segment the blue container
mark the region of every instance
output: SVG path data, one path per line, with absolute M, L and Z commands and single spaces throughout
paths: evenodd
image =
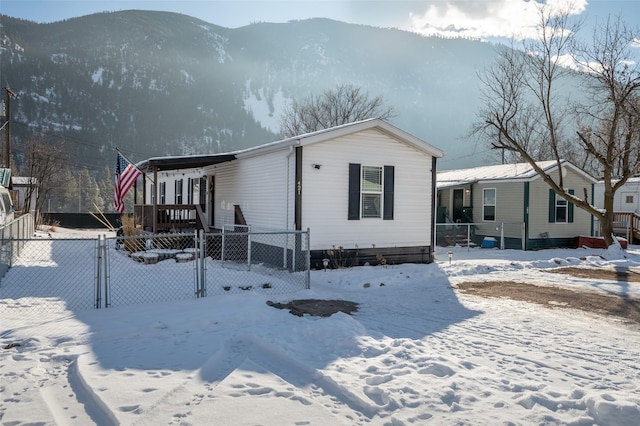
M 497 242 L 495 238 L 491 237 L 485 237 L 482 242 L 482 248 L 494 248 L 497 246 Z

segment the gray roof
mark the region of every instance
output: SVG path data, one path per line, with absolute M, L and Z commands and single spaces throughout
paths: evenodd
M 470 184 L 480 181 L 507 181 L 511 180 L 518 181 L 529 181 L 539 178 L 539 176 L 530 163 L 514 163 L 463 169 L 439 171 L 437 174 L 437 188 L 441 189 Z M 550 161 L 541 161 L 536 163 L 542 170 L 548 173 L 557 168 L 557 163 L 554 159 Z M 569 167 L 595 184 L 595 179 L 566 160 L 561 160 L 562 167 Z

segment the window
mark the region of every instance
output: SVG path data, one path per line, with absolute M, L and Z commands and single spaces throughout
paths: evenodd
M 188 181 L 188 191 L 187 204 L 194 204 L 194 200 L 199 198 L 199 178 L 189 178 Z
M 182 204 L 183 202 L 183 179 L 179 179 L 175 181 L 175 204 Z
M 624 194 L 625 204 L 633 204 L 634 202 L 634 196 L 632 195 L 626 194 L 625 196 Z
M 496 221 L 496 188 L 491 189 L 483 189 L 483 221 Z
M 551 189 L 549 189 L 549 223 L 573 223 L 573 218 L 574 204 L 569 202 L 564 198 L 558 195 Z M 571 195 L 575 194 L 573 189 L 568 189 L 567 192 Z
M 200 180 L 200 185 L 199 200 L 198 200 L 201 207 L 203 211 L 206 211 L 206 177 L 201 177 Z
M 567 223 L 567 206 L 568 208 L 567 201 L 563 198 L 556 195 L 555 208 L 555 223 Z
M 166 182 L 160 182 L 159 187 L 159 204 L 162 204 L 160 205 L 166 204 Z
M 359 164 L 349 163 L 348 202 L 348 220 L 359 220 L 362 218 L 381 218 L 384 220 L 393 220 L 394 216 L 394 166 L 363 166 Z
M 382 181 L 382 167 L 362 166 L 362 218 L 381 218 Z

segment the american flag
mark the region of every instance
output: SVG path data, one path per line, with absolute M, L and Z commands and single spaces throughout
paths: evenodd
M 137 168 L 130 163 L 118 152 L 115 172 L 114 201 L 114 207 L 117 212 L 122 213 L 124 212 L 124 199 L 127 192 L 135 182 L 141 173 Z

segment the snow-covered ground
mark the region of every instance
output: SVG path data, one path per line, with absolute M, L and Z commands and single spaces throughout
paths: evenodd
M 569 309 L 556 309 L 505 299 L 487 299 L 457 292 L 453 286 L 461 281 L 510 280 L 640 296 L 639 283 L 593 281 L 545 273 L 545 269 L 563 266 L 590 267 L 640 267 L 640 247 L 633 246 L 627 251 L 583 249 L 528 252 L 456 248 L 449 263 L 447 250 L 438 250 L 436 264 L 364 267 L 311 272 L 311 289 L 280 297 L 277 302 L 310 298 L 350 300 L 359 304 L 359 310 L 351 316 L 340 312 L 330 317 L 299 317 L 267 305 L 267 297 L 252 291 L 187 301 L 97 310 L 47 312 L 29 316 L 5 311 L 0 319 L 0 424 L 101 424 L 348 425 L 497 424 L 638 425 L 640 420 L 640 325 Z

